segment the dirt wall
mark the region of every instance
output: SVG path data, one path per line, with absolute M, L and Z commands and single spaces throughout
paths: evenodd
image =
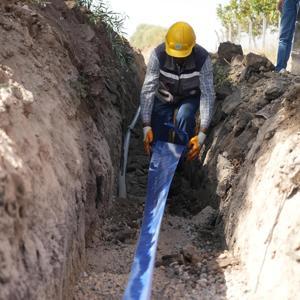
M 14 1 L 1 4 L 0 23 L 0 226 L 0 299 L 64 299 L 68 297 L 69 287 L 85 263 L 85 247 L 86 239 L 96 223 L 98 215 L 104 213 L 114 199 L 123 132 L 128 119 L 134 113 L 143 70 L 141 57 L 137 57 L 129 70 L 122 69 L 114 57 L 109 40 L 103 26 L 96 28 L 89 26 L 86 18 L 78 9 L 69 9 L 62 0 L 47 1 L 46 7 L 32 6 Z
M 214 124 L 210 138 L 210 146 L 205 158 L 204 165 L 209 170 L 208 177 L 217 184 L 216 193 L 220 205 L 220 211 L 217 225 L 228 247 L 240 261 L 244 267 L 249 288 L 247 292 L 248 299 L 297 299 L 300 274 L 299 253 L 299 232 L 300 222 L 299 199 L 300 172 L 299 149 L 300 110 L 299 101 L 300 96 L 299 77 L 292 75 L 281 76 L 271 71 L 272 67 L 265 58 L 250 54 L 244 57 L 234 57 L 230 65 L 221 61 L 216 62 L 228 77 L 231 88 L 227 90 L 223 84 L 217 90 L 217 100 Z

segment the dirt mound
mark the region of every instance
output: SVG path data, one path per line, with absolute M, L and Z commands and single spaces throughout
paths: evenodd
M 225 60 L 230 63 L 232 59 L 233 58 L 239 55 L 243 56 L 243 51 L 241 46 L 239 45 L 234 44 L 230 42 L 223 42 L 225 43 L 221 43 L 218 48 L 218 57 L 221 62 L 224 60 Z
M 98 215 L 104 212 L 112 201 L 116 190 L 116 184 L 123 133 L 128 118 L 134 113 L 143 70 L 140 57 L 136 57 L 136 62 L 128 69 L 121 68 L 114 55 L 104 27 L 89 27 L 87 18 L 77 8 L 69 9 L 63 1 L 55 0 L 43 6 L 30 6 L 23 3 L 10 1 L 1 3 L 0 24 L 0 184 L 0 299 L 68 299 L 69 288 L 79 271 L 85 263 L 85 240 L 92 231 Z
M 300 211 L 299 206 L 299 174 L 300 170 L 299 157 L 300 138 L 299 133 L 300 127 L 299 76 L 288 74 L 283 76 L 271 71 L 274 66 L 264 57 L 249 53 L 245 56 L 237 55 L 233 56 L 230 63 L 225 63 L 217 56 L 213 57 L 215 64 L 215 78 L 217 97 L 214 118 L 206 146 L 203 150 L 201 167 L 192 171 L 192 181 L 198 194 L 197 198 L 192 201 L 188 194 L 188 186 L 181 184 L 176 192 L 179 195 L 186 193 L 186 197 L 181 197 L 180 206 L 199 207 L 194 212 L 208 204 L 219 209 L 216 227 L 224 238 L 224 247 L 229 248 L 245 267 L 244 277 L 247 283 L 247 294 L 244 299 L 297 299 L 297 287 L 300 283 L 299 242 Z M 191 168 L 187 167 L 183 173 L 183 178 L 190 178 Z
M 224 98 L 219 98 L 216 104 L 215 124 L 210 135 L 210 144 L 203 165 L 208 171 L 208 176 L 217 186 L 216 191 L 220 204 L 219 228 L 224 234 L 226 243 L 236 256 L 245 264 L 251 299 L 296 299 L 300 276 L 299 253 L 299 221 L 300 217 L 299 206 L 299 178 L 300 166 L 299 162 L 300 126 L 299 77 L 291 75 L 282 76 L 267 70 L 271 66 L 265 58 L 252 55 L 241 60 L 233 60 L 231 65 L 223 66 L 223 70 L 226 74 L 233 93 Z

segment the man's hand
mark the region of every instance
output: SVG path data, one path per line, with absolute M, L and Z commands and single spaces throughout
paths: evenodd
M 283 5 L 285 0 L 279 0 L 277 4 L 277 8 L 281 13 L 282 11 Z
M 151 151 L 151 145 L 153 141 L 153 132 L 151 127 L 149 126 L 145 126 L 144 128 L 143 126 L 144 142 L 144 149 L 147 155 L 150 155 Z
M 190 149 L 188 153 L 187 158 L 189 160 L 193 160 L 199 156 L 200 152 L 200 150 L 203 144 L 206 137 L 206 134 L 201 131 L 200 130 L 199 134 L 190 139 L 189 144 L 190 145 L 188 145 Z

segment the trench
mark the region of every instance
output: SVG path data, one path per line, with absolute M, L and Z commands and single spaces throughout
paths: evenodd
M 217 67 L 225 70 L 228 76 L 239 76 L 244 73 L 245 79 L 236 78 L 234 83 L 218 85 L 218 77 L 216 77 L 216 89 L 217 95 L 214 116 L 207 141 L 201 151 L 199 160 L 184 163 L 183 167 L 177 168 L 169 193 L 160 235 L 153 280 L 152 299 L 200 299 L 207 300 L 230 299 L 279 299 L 285 294 L 290 299 L 295 299 L 296 291 L 288 280 L 272 276 L 272 270 L 280 268 L 274 259 L 278 250 L 278 261 L 284 260 L 293 272 L 299 272 L 299 266 L 293 257 L 297 257 L 296 233 L 287 228 L 296 228 L 298 190 L 298 154 L 299 136 L 296 132 L 299 128 L 299 95 L 298 76 L 291 75 L 284 77 L 272 73 L 272 64 L 265 58 L 252 54 L 246 55 L 243 61 L 254 60 L 248 68 L 242 61 L 238 67 L 223 65 L 220 52 L 214 62 Z M 149 163 L 149 158 L 143 153 L 142 128 L 140 122 L 132 133 L 129 153 L 127 175 L 127 199 L 114 199 L 111 208 L 99 219 L 93 235 L 87 242 L 87 263 L 74 289 L 73 299 L 121 299 L 127 282 L 142 221 Z M 272 196 L 268 205 L 265 200 L 266 192 Z M 291 177 L 280 175 L 282 167 Z M 278 246 L 278 241 L 282 241 L 283 248 Z M 261 72 L 261 66 L 265 66 L 265 71 Z M 294 255 L 285 255 L 286 251 Z M 288 231 L 290 235 L 284 235 Z
M 136 109 L 145 66 L 141 54 L 137 53 L 125 42 L 125 51 L 133 56 L 133 63 L 125 68 L 116 58 L 104 24 L 92 25 L 85 11 L 74 7 L 74 1 L 53 0 L 43 6 L 27 1 L 4 1 L 0 3 L 0 277 L 0 299 L 121 299 L 128 278 L 143 215 L 149 162 L 143 151 L 141 123 L 132 132 L 127 172 L 127 199 L 116 198 L 116 191 L 120 162 L 122 137 Z M 300 168 L 299 153 L 300 75 L 274 73 L 272 63 L 265 57 L 251 53 L 244 54 L 240 46 L 223 42 L 217 54 L 211 54 L 216 71 L 216 88 L 217 96 L 213 122 L 199 161 L 186 162 L 183 168 L 177 170 L 169 194 L 158 246 L 152 293 L 152 299 L 254 299 L 293 300 L 299 298 L 300 274 L 300 213 L 299 204 Z
M 292 272 L 299 272 L 296 231 L 290 229 L 297 227 L 298 186 L 299 160 L 298 149 L 299 141 L 299 93 L 298 76 L 290 75 L 283 78 L 267 70 L 272 67 L 263 57 L 253 55 L 259 64 L 267 65 L 265 73 L 255 69 L 251 66 L 244 72 L 248 76 L 243 80 L 238 80 L 231 86 L 216 86 L 217 96 L 214 117 L 207 141 L 201 152 L 199 161 L 185 162 L 181 168 L 177 168 L 169 193 L 160 235 L 153 280 L 152 299 L 200 299 L 207 300 L 230 299 L 282 299 L 282 295 L 288 299 L 296 299 L 296 290 L 292 278 L 286 279 L 272 276 L 272 271 L 280 269 L 279 261 L 284 261 Z M 143 152 L 141 123 L 132 133 L 129 153 L 127 175 L 127 199 L 114 199 L 111 209 L 100 219 L 93 236 L 87 243 L 87 264 L 74 289 L 74 299 L 121 299 L 127 282 L 142 221 L 149 163 L 149 159 Z M 224 67 L 233 76 L 240 74 L 240 69 Z M 271 195 L 268 203 L 264 200 L 267 192 Z M 244 65 L 240 63 L 239 68 L 244 69 Z M 218 58 L 214 63 L 221 64 Z M 287 176 L 280 174 L 292 174 Z
M 207 179 L 207 170 L 201 167 L 201 162 L 186 162 L 183 167 L 176 171 L 169 194 L 159 240 L 153 283 L 152 299 L 242 299 L 247 291 L 246 282 L 242 275 L 242 269 L 237 260 L 228 251 L 223 234 L 216 226 L 218 215 L 218 196 L 214 193 L 216 185 Z M 100 220 L 93 235 L 87 244 L 87 264 L 74 290 L 74 299 L 121 299 L 127 282 L 141 224 L 143 213 L 149 162 L 149 158 L 144 154 L 141 134 L 142 130 L 140 122 L 133 132 L 130 145 L 127 173 L 127 199 L 116 199 L 106 216 Z

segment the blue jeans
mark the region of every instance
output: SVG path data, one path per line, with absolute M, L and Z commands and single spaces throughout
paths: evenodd
M 170 129 L 163 124 L 166 123 L 170 123 L 174 124 L 174 117 L 175 111 L 178 107 L 177 115 L 175 117 L 175 126 L 184 131 L 189 135 L 189 139 L 195 135 L 195 115 L 199 107 L 200 102 L 199 97 L 195 97 L 179 101 L 178 103 L 173 103 L 163 102 L 155 97 L 154 102 L 152 113 L 152 117 L 151 124 L 154 136 L 154 142 L 158 140 L 168 142 L 170 134 Z M 174 142 L 176 144 L 184 144 L 184 143 L 181 137 L 176 134 Z
M 283 5 L 282 12 L 280 28 L 279 41 L 278 53 L 277 58 L 277 65 L 275 69 L 278 73 L 281 69 L 285 69 L 291 53 L 293 39 L 295 31 L 296 22 L 299 5 L 299 0 L 285 0 Z

